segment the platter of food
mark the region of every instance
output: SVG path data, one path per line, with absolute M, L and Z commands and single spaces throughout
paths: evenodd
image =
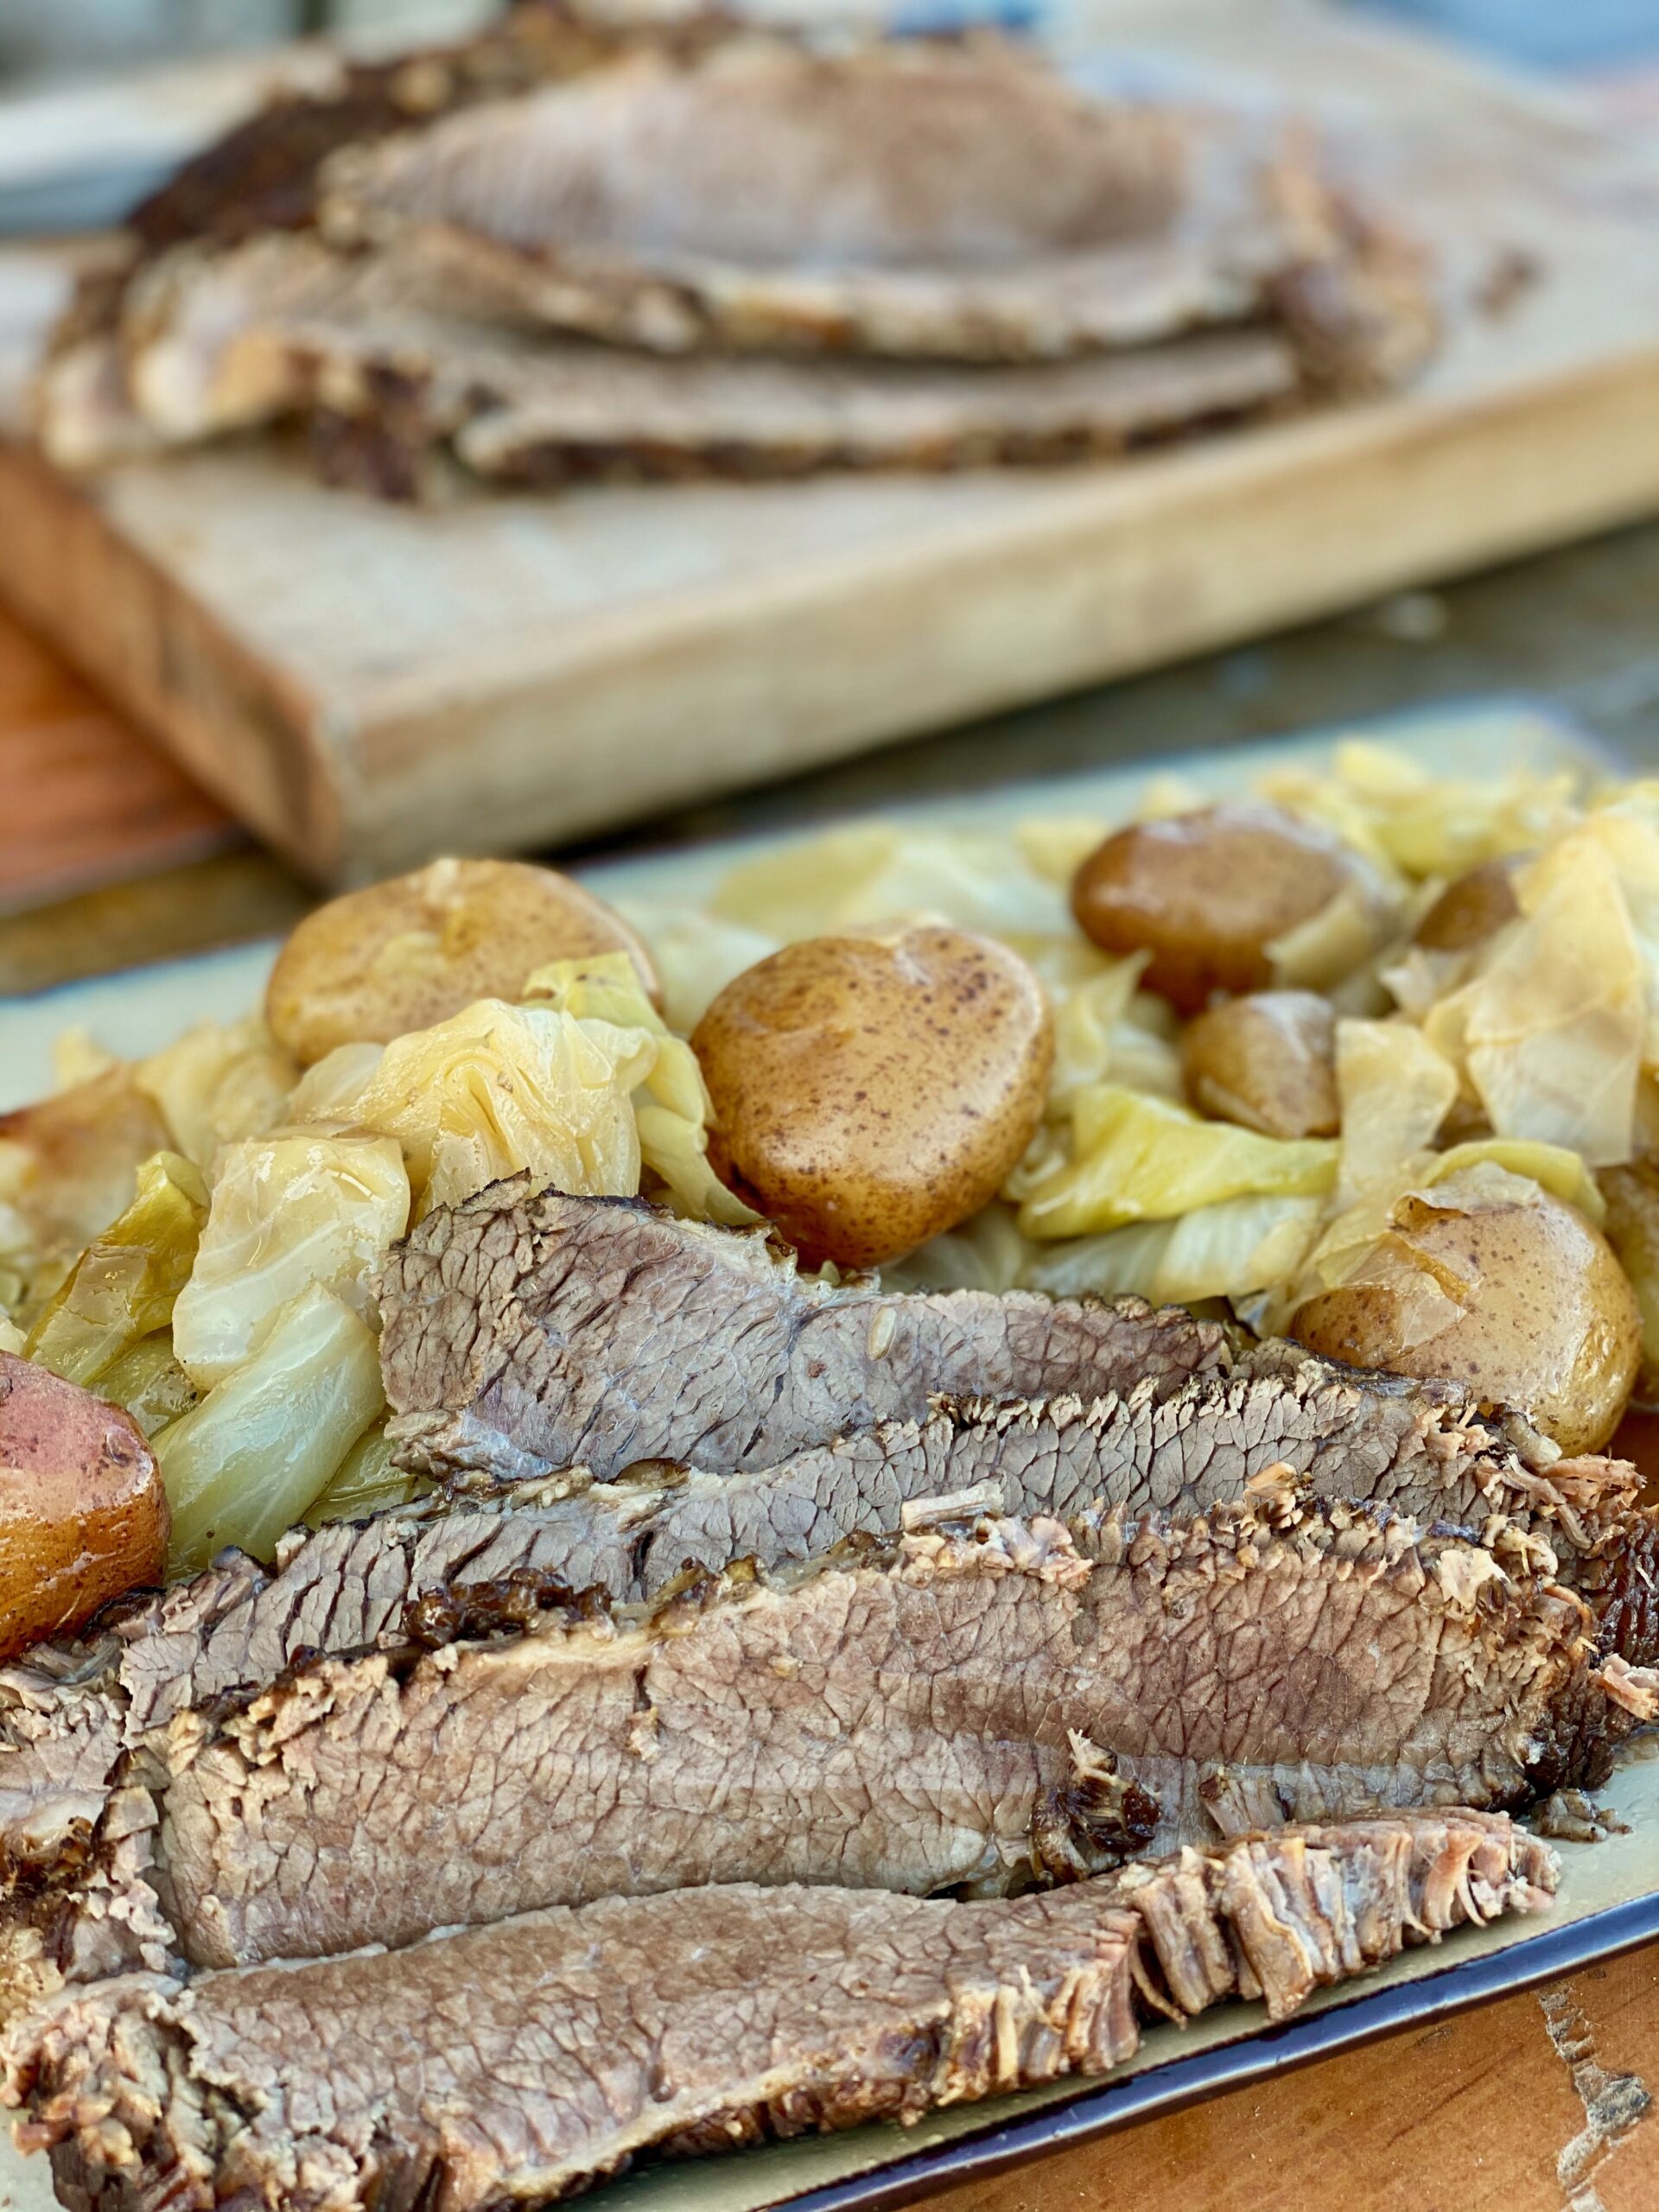
M 603 2183 L 603 2202 L 696 2212 L 894 2202 L 1408 2021 L 1422 2022 L 1659 1935 L 1659 1522 L 1624 1451 L 1659 1350 L 1659 1202 L 1648 1160 L 1659 1004 L 1659 801 L 1574 734 L 1522 705 L 893 810 L 807 836 L 662 855 L 583 872 L 454 861 L 321 906 L 281 944 L 0 1008 L 0 1466 L 11 1527 L 0 1669 L 0 2064 L 22 2144 L 48 2155 L 65 2201 L 102 2205 L 442 2206 L 544 2201 Z M 12 2158 L 19 2207 L 50 2202 L 47 2156 Z

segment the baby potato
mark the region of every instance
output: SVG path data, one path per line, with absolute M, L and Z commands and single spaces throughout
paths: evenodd
M 445 858 L 414 873 L 334 899 L 302 920 L 289 935 L 273 969 L 266 993 L 266 1019 L 276 1037 L 302 1065 L 311 1065 L 341 1045 L 360 1041 L 385 1043 L 410 1031 L 430 1027 L 483 997 L 515 1001 L 534 970 L 553 961 L 620 950 L 631 956 L 652 1000 L 658 999 L 658 982 L 646 949 L 620 917 L 570 879 L 553 870 L 517 861 Z
M 103 1605 L 130 1588 L 162 1580 L 168 1537 L 168 1509 L 155 1460 L 137 1425 L 125 1413 L 21 1357 L 0 1352 L 0 1659 L 10 1659 L 39 1638 L 76 1630 Z
M 1451 952 L 1465 951 L 1482 943 L 1521 912 L 1511 880 L 1517 861 L 1512 857 L 1485 861 L 1451 881 L 1423 917 L 1414 933 L 1414 943 L 1429 950 Z
M 1054 1052 L 1052 1014 L 1036 976 L 1007 947 L 947 927 L 930 925 L 886 936 L 827 936 L 791 944 L 741 974 L 715 996 L 691 1038 L 715 1107 L 709 1156 L 722 1180 L 767 1215 L 809 1262 L 870 1267 L 918 1246 L 987 1205 L 1023 1153 L 1041 1117 Z
M 1335 1012 L 1329 1001 L 1313 992 L 1271 990 L 1219 1002 L 1187 1024 L 1181 1036 L 1182 1069 L 1190 1101 L 1201 1111 L 1276 1138 L 1328 1137 L 1338 1132 L 1340 1112 L 1335 1075 Z
M 1521 1408 L 1570 1456 L 1601 1447 L 1618 1422 L 1637 1378 L 1642 1323 L 1635 1295 L 1605 1239 L 1574 1208 L 1541 1192 L 1516 1198 L 1486 1186 L 1477 1170 L 1395 1204 L 1389 1230 L 1359 1262 L 1347 1281 L 1303 1302 L 1292 1319 L 1289 1333 L 1317 1353 L 1357 1366 L 1466 1383 L 1482 1402 Z
M 1072 910 L 1083 931 L 1105 950 L 1120 955 L 1145 950 L 1152 954 L 1143 981 L 1186 1015 L 1199 1012 L 1217 990 L 1238 995 L 1262 989 L 1274 981 L 1268 946 L 1320 912 L 1357 873 L 1356 861 L 1334 837 L 1269 805 L 1231 803 L 1129 827 L 1108 838 L 1081 866 L 1073 881 Z

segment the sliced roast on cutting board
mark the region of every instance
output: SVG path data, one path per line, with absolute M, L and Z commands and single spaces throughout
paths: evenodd
M 1001 1399 L 1098 1395 L 1143 1382 L 1167 1389 L 1229 1362 L 1228 1333 L 1177 1308 L 1155 1312 L 1136 1299 L 1056 1300 L 1034 1293 L 884 1294 L 866 1281 L 836 1286 L 806 1278 L 759 1232 L 736 1232 L 683 1221 L 639 1199 L 575 1198 L 513 1179 L 454 1209 L 436 1208 L 388 1258 L 382 1287 L 383 1371 L 402 1464 L 466 1483 L 499 1483 L 583 1466 L 602 1480 L 643 1459 L 670 1459 L 727 1472 L 772 1465 L 804 1448 L 885 1421 L 923 1419 L 934 1395 L 982 1394 Z
M 1146 2018 L 1190 2016 L 1233 1994 L 1264 1995 L 1271 2018 L 1287 2015 L 1314 1987 L 1344 1980 L 1460 1923 L 1542 1909 L 1559 1879 L 1554 1854 L 1503 1820 L 1456 1810 L 1281 1832 L 1012 1901 L 949 1902 L 830 1888 L 709 1888 L 543 1911 L 387 1952 L 175 1980 L 141 1974 L 66 1993 L 5 2038 L 7 2095 L 25 2110 L 24 2141 L 50 2149 L 57 2180 L 81 2204 L 142 2203 L 202 2212 L 225 2202 L 291 2212 L 383 2212 L 435 2203 L 455 2212 L 559 2197 L 626 2166 L 642 2152 L 698 2152 L 923 2112 L 1059 2078 L 1099 2075 L 1135 2053 Z
M 316 1955 L 559 1903 L 712 1881 L 832 1882 L 923 1893 L 969 1882 L 988 1892 L 1266 1822 L 1455 1801 L 1497 1808 L 1605 1777 L 1617 1744 L 1654 1705 L 1652 1678 L 1593 1653 L 1586 1608 L 1531 1564 L 1524 1541 L 1502 1551 L 1424 1533 L 1398 1516 L 1274 1501 L 1183 1524 L 1118 1516 L 924 1529 L 766 1580 L 742 1572 L 631 1611 L 587 1603 L 543 1616 L 531 1631 L 315 1662 L 246 1702 L 181 1713 L 129 1768 L 120 1824 L 133 1876 L 121 1916 L 156 1900 L 180 1950 L 200 1965 Z M 99 1854 L 57 1881 L 54 1948 L 73 1954 L 86 1911 L 107 1932 L 111 1882 Z

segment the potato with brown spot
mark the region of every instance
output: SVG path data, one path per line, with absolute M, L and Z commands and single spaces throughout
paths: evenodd
M 1635 1295 L 1605 1239 L 1576 1209 L 1547 1194 L 1506 1196 L 1518 1178 L 1485 1185 L 1478 1170 L 1396 1203 L 1389 1231 L 1357 1262 L 1347 1281 L 1303 1302 L 1291 1320 L 1290 1334 L 1317 1353 L 1355 1365 L 1465 1383 L 1483 1402 L 1521 1408 L 1569 1455 L 1598 1450 L 1617 1426 L 1636 1382 L 1642 1325 Z
M 1264 989 L 1274 981 L 1268 947 L 1319 912 L 1359 874 L 1357 860 L 1331 835 L 1267 804 L 1231 803 L 1131 826 L 1108 838 L 1080 867 L 1073 882 L 1072 907 L 1077 924 L 1094 942 L 1111 953 L 1151 952 L 1144 984 L 1189 1016 L 1202 1010 L 1217 990 L 1237 995 Z
M 868 1267 L 911 1249 L 988 1204 L 1024 1151 L 1041 1117 L 1054 1052 L 1052 1014 L 1039 981 L 1007 947 L 946 927 L 921 927 L 887 936 L 817 938 L 790 945 L 740 975 L 715 997 L 692 1037 L 716 1116 L 709 1156 L 727 1184 L 764 1211 L 809 1262 Z
M 1517 856 L 1485 861 L 1450 882 L 1422 918 L 1414 933 L 1414 943 L 1430 951 L 1459 952 L 1474 949 L 1521 914 L 1512 880 L 1518 861 Z
M 1335 1074 L 1335 1012 L 1330 1002 L 1315 993 L 1277 990 L 1220 1001 L 1187 1024 L 1181 1037 L 1182 1071 L 1190 1101 L 1199 1111 L 1277 1138 L 1329 1137 L 1339 1130 L 1340 1111 Z
M 334 899 L 299 922 L 277 957 L 267 989 L 265 1017 L 273 1033 L 302 1065 L 311 1065 L 343 1044 L 380 1042 L 442 1022 L 481 998 L 516 1001 L 533 971 L 555 961 L 622 951 L 632 957 L 652 998 L 659 998 L 657 977 L 645 947 L 619 915 L 569 877 L 526 862 L 445 858 L 409 874 Z
M 128 1589 L 162 1581 L 169 1531 L 168 1509 L 157 1468 L 141 1430 L 125 1413 L 21 1357 L 0 1352 L 0 1659 L 10 1659 L 42 1637 L 73 1633 L 103 1605 Z

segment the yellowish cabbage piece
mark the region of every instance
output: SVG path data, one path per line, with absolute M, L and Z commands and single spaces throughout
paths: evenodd
M 219 1146 L 264 1134 L 287 1118 L 287 1100 L 300 1072 L 276 1044 L 260 1017 L 251 1016 L 232 1025 L 204 1020 L 174 1043 L 137 1064 L 132 1075 L 137 1087 L 160 1109 L 176 1147 L 209 1173 Z
M 1065 990 L 1050 989 L 1055 1012 L 1056 1054 L 1046 1108 L 1051 1119 L 1065 1117 L 1074 1096 L 1085 1085 L 1109 1081 L 1120 1086 L 1178 1099 L 1184 1096 L 1179 1053 L 1172 1038 L 1154 1024 L 1169 1014 L 1166 1003 L 1137 988 L 1149 955 L 1137 954 L 1115 960 L 1098 955 L 1101 969 Z
M 333 1478 L 361 1433 L 383 1410 L 377 1339 L 364 1320 L 328 1289 L 314 1285 L 279 1313 L 256 1353 L 192 1410 L 159 1433 L 153 1446 L 173 1513 L 169 1574 L 195 1572 L 227 1543 L 268 1561 L 278 1536 L 303 1516 Z
M 130 1412 L 147 1437 L 150 1438 L 194 1408 L 201 1395 L 174 1353 L 170 1331 L 163 1329 L 144 1338 L 121 1354 L 97 1377 L 97 1395 Z
M 206 1185 L 191 1160 L 164 1151 L 142 1164 L 137 1172 L 137 1192 L 131 1203 L 83 1254 L 37 1319 L 27 1339 L 28 1356 L 72 1382 L 89 1386 L 125 1351 L 168 1322 L 194 1262 L 208 1205 Z
M 639 1187 L 640 1148 L 631 1095 L 656 1064 L 658 1041 L 648 1030 L 580 1021 L 548 1006 L 517 1006 L 485 999 L 429 1029 L 407 1033 L 387 1045 L 351 1109 L 349 1119 L 400 1141 L 419 1211 L 462 1200 L 496 1179 L 527 1170 L 538 1188 L 550 1185 L 577 1195 L 632 1194 Z
M 1020 1202 L 1019 1226 L 1029 1237 L 1054 1238 L 1087 1235 L 1143 1219 L 1167 1219 L 1230 1198 L 1248 1195 L 1318 1196 L 1332 1189 L 1336 1178 L 1338 1146 L 1332 1140 L 1274 1140 L 1235 1125 L 1208 1121 L 1168 1101 L 1108 1084 L 1080 1089 L 1072 1101 L 1071 1157 L 1022 1164 L 1007 1189 Z
M 394 1465 L 384 1421 L 365 1430 L 325 1489 L 302 1516 L 314 1529 L 331 1521 L 361 1519 L 410 1503 L 432 1491 L 432 1483 Z
M 22 1332 L 4 1313 L 0 1313 L 0 1351 L 20 1355 L 23 1352 L 26 1341 Z
M 707 1129 L 713 1112 L 698 1061 L 687 1041 L 673 1035 L 644 994 L 632 961 L 620 954 L 552 963 L 531 976 L 524 988 L 531 1001 L 543 1000 L 581 1024 L 590 1035 L 613 1038 L 619 1061 L 643 1033 L 654 1047 L 653 1057 L 632 1093 L 642 1166 L 659 1180 L 680 1212 L 731 1226 L 751 1225 L 760 1217 L 721 1185 L 707 1160 Z
M 736 976 L 778 950 L 780 940 L 770 933 L 685 906 L 670 906 L 645 900 L 622 899 L 611 902 L 645 942 L 658 972 L 668 1026 L 688 1036 L 717 994 Z
M 1416 877 L 1459 875 L 1485 860 L 1533 849 L 1569 823 L 1581 779 L 1576 772 L 1519 770 L 1509 776 L 1465 780 L 1440 777 L 1403 752 L 1373 741 L 1355 738 L 1337 745 L 1326 771 L 1295 767 L 1270 772 L 1260 780 L 1263 795 L 1308 819 L 1319 821 L 1376 861 Z
M 1341 1148 L 1336 1204 L 1343 1209 L 1356 1204 L 1369 1187 L 1392 1181 L 1408 1160 L 1429 1147 L 1459 1093 L 1459 1072 L 1421 1031 L 1405 1021 L 1345 1020 L 1337 1024 L 1336 1075 L 1340 1109 Z
M 708 903 L 713 914 L 784 941 L 905 920 L 937 919 L 1014 943 L 1022 935 L 1072 935 L 1065 887 L 1037 874 L 1011 838 L 978 830 L 925 830 L 880 823 L 852 825 L 764 853 L 731 870 L 716 887 Z
M 1495 937 L 1471 981 L 1427 1014 L 1424 1030 L 1446 1057 L 1463 1067 L 1497 1134 L 1571 1148 L 1593 1166 L 1614 1164 L 1632 1155 L 1637 1088 L 1648 1029 L 1647 975 L 1613 857 L 1600 836 L 1586 826 L 1565 836 L 1516 875 L 1516 890 L 1523 916 Z
M 1028 1287 L 1058 1297 L 1088 1293 L 1139 1295 L 1155 1304 L 1189 1302 L 1218 1297 L 1238 1299 L 1277 1286 L 1298 1274 L 1318 1231 L 1325 1208 L 1318 1197 L 1237 1197 L 1200 1207 L 1173 1220 L 1145 1222 L 1046 1248 L 1026 1268 L 1020 1280 Z
M 264 1324 L 309 1284 L 324 1284 L 365 1319 L 372 1313 L 371 1279 L 391 1244 L 408 1226 L 411 1193 L 399 1145 L 389 1135 L 298 1133 L 263 1137 L 228 1147 L 222 1154 L 194 1269 L 172 1315 L 175 1351 L 194 1380 L 204 1389 L 219 1382 L 246 1358 Z
M 1001 1294 L 1016 1287 L 1041 1249 L 1020 1234 L 1012 1208 L 997 1200 L 957 1227 L 941 1234 L 896 1262 L 880 1268 L 880 1279 L 884 1288 L 907 1291 L 969 1289 Z

